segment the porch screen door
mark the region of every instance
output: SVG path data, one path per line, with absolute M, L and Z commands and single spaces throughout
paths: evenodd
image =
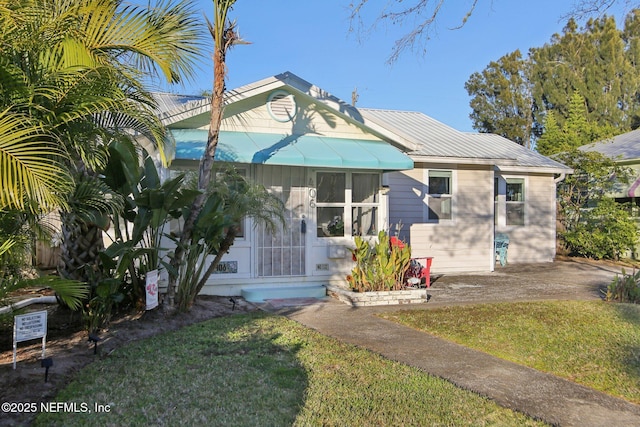
M 302 231 L 302 221 L 306 211 L 305 198 L 306 194 L 304 168 L 275 166 L 258 166 L 257 178 L 272 194 L 276 195 L 283 201 L 285 222 L 284 226 L 279 224 L 275 233 L 271 233 L 261 226 L 257 230 L 257 276 L 262 277 L 295 276 L 305 275 L 305 235 Z

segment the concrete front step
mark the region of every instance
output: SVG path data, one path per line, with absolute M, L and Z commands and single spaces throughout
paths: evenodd
M 247 301 L 257 303 L 272 299 L 303 298 L 325 298 L 327 295 L 327 289 L 321 285 L 297 286 L 284 286 L 273 287 L 242 289 L 242 297 Z

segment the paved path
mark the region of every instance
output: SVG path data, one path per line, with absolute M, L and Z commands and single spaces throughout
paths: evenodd
M 277 311 L 324 334 L 373 351 L 393 360 L 415 366 L 431 374 L 448 380 L 461 387 L 491 398 L 501 405 L 524 413 L 554 425 L 567 426 L 640 426 L 640 406 L 610 396 L 560 378 L 490 356 L 410 328 L 374 316 L 381 311 L 388 311 L 390 307 L 353 308 L 334 300 L 299 307 L 271 307 Z M 509 266 L 492 274 L 444 276 L 436 280 L 429 292 L 432 296 L 430 303 L 410 307 L 416 309 L 427 309 L 445 305 L 484 302 L 547 299 L 600 299 L 600 290 L 608 284 L 618 269 L 604 264 L 557 262 L 552 264 Z

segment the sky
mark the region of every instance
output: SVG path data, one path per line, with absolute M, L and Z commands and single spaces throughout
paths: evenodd
M 468 10 L 471 0 L 446 0 L 432 36 L 425 46 L 426 51 L 406 51 L 393 65 L 387 62 L 395 41 L 411 28 L 411 22 L 402 27 L 380 25 L 368 34 L 350 31 L 349 8 L 350 0 L 237 0 L 229 18 L 236 20 L 241 37 L 252 44 L 235 46 L 227 55 L 228 75 L 226 88 L 231 89 L 289 71 L 350 104 L 354 89 L 358 94 L 357 107 L 419 111 L 461 131 L 473 131 L 469 104 L 470 98 L 464 86 L 472 73 L 484 70 L 490 62 L 519 48 L 524 55 L 532 47 L 540 47 L 549 42 L 554 33 L 561 33 L 566 21 L 563 17 L 572 9 L 573 0 L 481 0 L 464 26 L 455 30 Z M 163 87 L 159 89 L 178 93 L 197 94 L 212 87 L 212 64 L 209 51 L 194 80 L 181 87 Z M 370 0 L 364 15 L 365 22 L 371 24 L 388 0 Z M 196 0 L 196 9 L 201 9 L 201 17 L 212 15 L 212 0 Z M 609 11 L 620 27 L 626 10 L 621 7 Z

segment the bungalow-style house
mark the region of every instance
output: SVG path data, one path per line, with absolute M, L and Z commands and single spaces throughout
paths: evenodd
M 432 271 L 439 273 L 458 271 L 493 271 L 495 264 L 494 236 L 496 232 L 507 233 L 510 240 L 508 262 L 552 261 L 555 254 L 555 181 L 571 170 L 562 165 L 498 136 L 458 132 L 420 113 L 355 108 L 291 73 L 286 72 L 228 92 L 216 160 L 233 163 L 249 177 L 263 184 L 285 202 L 287 224 L 274 236 L 246 221 L 243 232 L 203 290 L 207 294 L 240 295 L 243 290 L 261 287 L 315 285 L 344 282 L 353 266 L 350 251 L 355 234 L 375 238 L 379 230 L 389 230 L 411 243 L 415 256 L 434 256 Z M 188 97 L 159 94 L 160 116 L 177 144 L 172 169 L 196 168 L 206 143 L 209 120 L 209 100 L 203 97 Z

